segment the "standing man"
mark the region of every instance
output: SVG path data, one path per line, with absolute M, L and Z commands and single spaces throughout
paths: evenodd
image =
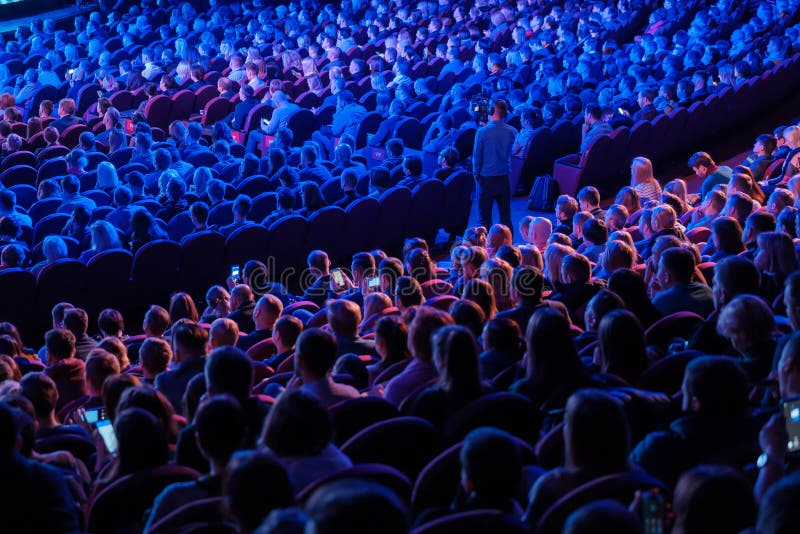
M 477 186 L 480 225 L 490 228 L 492 224 L 492 212 L 494 201 L 498 204 L 500 215 L 500 222 L 513 231 L 510 210 L 510 162 L 514 141 L 516 137 L 516 130 L 503 122 L 508 113 L 508 106 L 505 101 L 498 99 L 493 104 L 488 124 L 478 129 L 475 138 L 473 154 L 473 169 Z

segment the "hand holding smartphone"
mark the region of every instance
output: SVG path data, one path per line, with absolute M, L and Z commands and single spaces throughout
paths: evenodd
M 96 428 L 102 439 L 105 446 L 109 453 L 116 454 L 118 447 L 117 439 L 112 425 L 110 420 L 105 419 L 98 421 Z

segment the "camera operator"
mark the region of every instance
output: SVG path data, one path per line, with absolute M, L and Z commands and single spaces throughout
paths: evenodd
M 500 215 L 500 222 L 512 230 L 510 207 L 510 160 L 517 131 L 504 122 L 508 112 L 508 105 L 505 101 L 497 99 L 489 111 L 488 123 L 477 130 L 473 150 L 473 169 L 476 182 L 480 224 L 489 229 L 492 224 L 492 212 L 494 201 L 498 204 Z

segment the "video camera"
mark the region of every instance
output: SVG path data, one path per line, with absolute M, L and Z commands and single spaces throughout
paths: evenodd
M 488 122 L 489 115 L 490 99 L 480 94 L 471 96 L 470 108 L 477 123 L 480 124 L 484 124 Z

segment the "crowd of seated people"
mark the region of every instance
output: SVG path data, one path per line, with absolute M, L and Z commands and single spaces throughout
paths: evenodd
M 708 152 L 695 152 L 687 164 L 704 182 L 695 195 L 681 178 L 662 184 L 649 158 L 631 161 L 631 181 L 606 208 L 594 186 L 558 198 L 553 218 L 526 216 L 515 230 L 503 225 L 469 228 L 440 266 L 432 260 L 432 242 L 410 237 L 401 251 L 360 251 L 349 265 L 333 265 L 325 251 L 316 249 L 306 259 L 311 282 L 295 295 L 280 283 L 265 283 L 266 267 L 255 260 L 243 266 L 241 284 L 230 280 L 208 289 L 204 304 L 181 292 L 137 318 L 108 307 L 95 317 L 65 301 L 52 308 L 52 326 L 32 348 L 12 321 L 0 323 L 0 492 L 8 532 L 163 532 L 205 523 L 222 532 L 398 532 L 481 513 L 491 532 L 644 532 L 644 524 L 675 532 L 792 532 L 800 523 L 796 436 L 788 436 L 785 405 L 800 394 L 800 280 L 798 269 L 800 202 L 800 126 L 788 126 L 759 136 L 742 166 L 719 166 Z M 269 7 L 255 3 L 132 5 L 127 12 L 76 18 L 74 32 L 57 31 L 51 20 L 36 20 L 6 43 L 3 62 L 39 55 L 40 62 L 23 73 L 3 72 L 2 161 L 34 148 L 36 199 L 20 207 L 19 188 L 0 189 L 0 268 L 29 268 L 35 273 L 72 254 L 85 262 L 107 249 L 136 250 L 166 236 L 170 221 L 187 214 L 192 226 L 180 237 L 210 230 L 228 235 L 249 224 L 271 225 L 288 214 L 310 216 L 327 205 L 346 207 L 359 198 L 454 175 L 463 157 L 454 147 L 459 129 L 477 126 L 467 111 L 471 86 L 505 94 L 521 128 L 513 151 L 523 155 L 535 127 L 585 116 L 584 145 L 618 125 L 653 118 L 735 85 L 789 57 L 797 46 L 796 3 L 690 5 L 664 1 L 630 43 L 605 38 L 632 23 L 643 6 L 636 2 L 497 5 L 480 1 L 473 6 L 421 3 L 319 5 L 311 0 Z M 219 94 L 239 103 L 207 132 L 199 120 L 172 122 L 165 133 L 135 114 L 130 133 L 110 99 L 122 87 L 154 97 L 201 90 L 214 70 Z M 297 148 L 287 120 L 300 108 L 287 94 L 285 81 L 314 94 L 314 111 L 331 110 L 330 123 Z M 429 178 L 418 153 L 408 152 L 395 127 L 419 103 L 436 114 L 418 140 L 423 151 L 439 155 L 439 169 Z M 381 166 L 357 154 L 359 125 L 374 105 L 385 117 L 363 144 L 387 149 Z M 254 218 L 254 198 L 240 190 L 258 176 L 277 199 L 275 211 Z M 243 146 L 231 136 L 261 102 L 275 110 Z M 78 115 L 82 87 L 95 80 L 102 95 L 90 115 Z M 63 97 L 22 115 L 43 85 L 64 88 Z M 434 77 L 420 76 L 419 61 L 452 78 L 444 96 Z M 64 214 L 56 231 L 37 236 L 34 229 L 48 214 Z M 210 211 L 230 200 L 231 218 L 219 226 L 209 222 Z M 88 120 L 95 123 L 67 148 L 64 133 Z M 414 429 L 415 443 L 397 443 L 397 428 Z M 694 9 L 688 29 L 680 27 L 682 8 Z M 569 497 L 594 487 L 589 504 Z M 628 485 L 624 497 L 611 491 L 615 480 Z M 114 64 L 114 51 L 136 52 Z M 11 128 L 26 118 L 26 136 Z M 163 24 L 151 25 L 150 13 L 161 13 Z M 443 484 L 432 498 L 431 476 Z M 665 506 L 653 516 L 652 499 Z M 352 54 L 370 46 L 374 56 Z
M 641 501 L 630 509 L 601 497 L 613 481 L 622 481 L 667 505 L 655 519 L 674 532 L 787 532 L 794 528 L 800 489 L 787 406 L 800 391 L 800 276 L 796 244 L 796 178 L 762 185 L 752 175 L 760 157 L 772 161 L 780 142 L 768 133 L 758 137 L 755 153 L 733 169 L 717 165 L 708 153 L 696 152 L 688 163 L 704 181 L 705 196 L 688 193 L 685 181 L 657 182 L 649 159 L 634 159 L 630 183 L 605 210 L 594 187 L 557 199 L 554 218 L 526 216 L 519 222 L 517 243 L 505 225 L 469 228 L 445 262 L 435 264 L 425 239 L 408 238 L 398 258 L 376 249 L 355 254 L 350 265 L 333 265 L 324 250 L 313 251 L 306 260 L 314 281 L 298 296 L 279 284 L 263 285 L 266 266 L 254 261 L 244 266 L 242 282 L 209 288 L 204 311 L 186 292 L 173 295 L 168 309 L 153 305 L 143 317 L 143 336 L 125 325 L 137 319 L 106 308 L 91 331 L 87 312 L 68 303 L 57 304 L 42 347 L 27 348 L 13 323 L 0 324 L 0 415 L 4 472 L 24 474 L 25 482 L 3 487 L 4 498 L 20 510 L 35 510 L 44 494 L 53 513 L 23 516 L 48 532 L 121 528 L 123 519 L 100 521 L 110 492 L 141 476 L 156 481 L 165 470 L 181 469 L 182 477 L 145 500 L 136 528 L 157 532 L 176 521 L 210 523 L 227 532 L 281 532 L 288 526 L 372 531 L 360 521 L 392 519 L 391 532 L 458 519 L 464 513 L 490 514 L 499 530 L 587 532 L 588 525 L 603 531 L 642 532 L 649 508 Z M 411 485 L 426 496 L 426 464 L 437 467 L 437 454 L 458 443 L 460 473 L 442 496 L 409 499 Z M 427 428 L 417 445 L 421 452 L 381 450 L 391 423 Z M 374 420 L 342 422 L 342 411 L 370 400 L 387 412 Z M 522 403 L 530 413 L 525 420 L 507 404 L 511 419 L 494 412 L 481 419 L 479 407 L 500 401 Z M 106 442 L 89 414 L 101 409 L 112 425 L 117 444 Z M 109 222 L 99 221 L 91 227 L 92 244 L 117 237 Z M 569 504 L 571 494 L 598 487 L 588 505 Z M 369 473 L 376 462 L 393 471 L 393 483 Z M 347 514 L 361 499 L 358 520 Z M 241 200 L 234 211 L 245 214 L 248 202 Z

